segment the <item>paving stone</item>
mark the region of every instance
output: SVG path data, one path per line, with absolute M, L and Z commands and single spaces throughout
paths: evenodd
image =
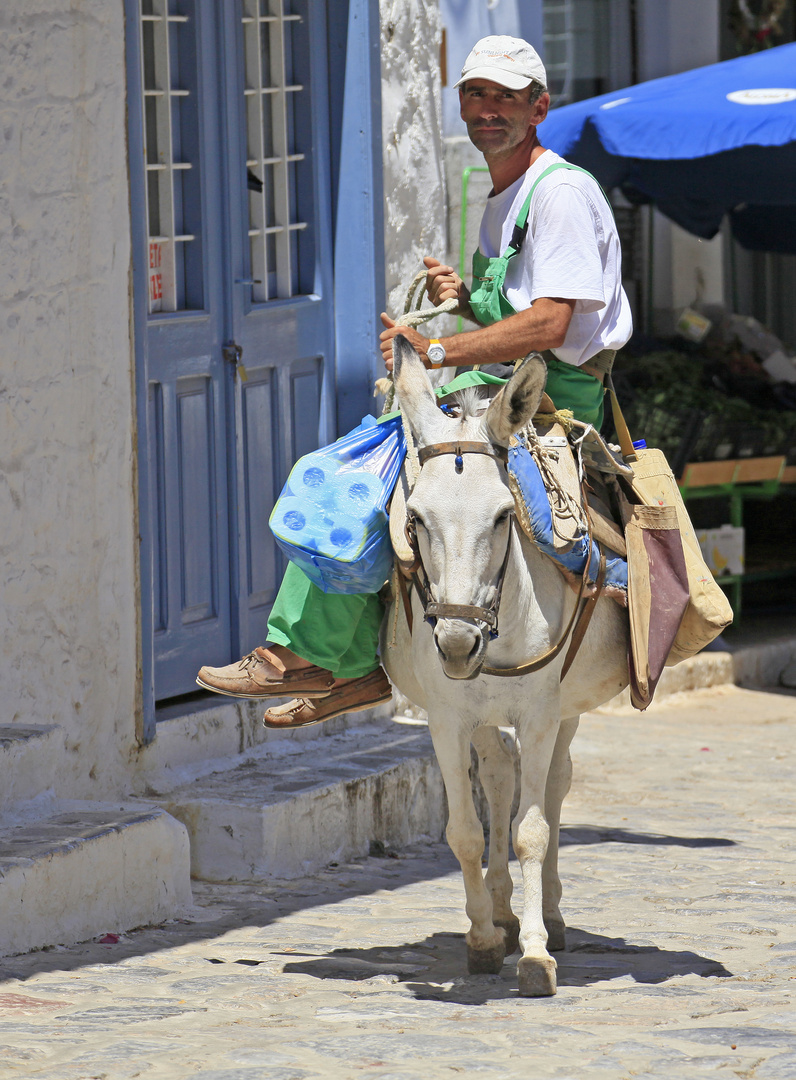
M 469 1074 L 512 1080 L 583 1080 L 587 1076 L 695 1080 L 714 1074 L 765 1080 L 791 1080 L 796 1074 L 796 933 L 791 911 L 796 887 L 796 852 L 789 831 L 796 807 L 795 752 L 791 752 L 796 697 L 714 689 L 655 706 L 642 716 L 597 714 L 586 717 L 573 748 L 575 783 L 565 808 L 561 868 L 570 950 L 558 954 L 559 994 L 551 999 L 522 999 L 517 996 L 516 956 L 506 961 L 500 976 L 468 976 L 465 969 L 463 887 L 454 859 L 444 844 L 416 844 L 393 859 L 378 855 L 289 882 L 194 883 L 195 906 L 187 921 L 129 932 L 113 947 L 93 942 L 6 959 L 0 975 L 0 1072 L 28 1080 L 133 1080 L 342 1080 L 441 1080 Z M 512 863 L 517 908 L 522 897 L 518 866 Z M 30 1001 L 67 1003 L 56 1008 L 33 1006 Z
M 796 1051 L 777 1055 L 760 1064 L 755 1071 L 755 1075 L 758 1080 L 791 1080 L 796 1074 Z
M 194 1080 L 301 1080 L 310 1075 L 306 1070 L 289 1067 L 268 1068 L 264 1074 L 262 1067 L 203 1070 L 193 1074 Z

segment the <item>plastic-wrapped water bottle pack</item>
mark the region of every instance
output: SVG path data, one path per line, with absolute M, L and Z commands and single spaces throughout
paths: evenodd
M 345 593 L 376 592 L 389 576 L 392 557 L 386 508 L 405 454 L 405 441 L 399 417 L 380 422 L 369 415 L 359 427 L 333 444 L 301 458 L 293 468 L 270 517 L 270 527 L 280 548 L 324 591 Z

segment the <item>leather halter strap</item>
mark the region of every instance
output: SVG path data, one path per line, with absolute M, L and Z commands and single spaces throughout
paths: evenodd
M 510 522 L 510 530 L 503 562 L 499 573 L 498 582 L 492 602 L 488 608 L 474 605 L 461 605 L 433 602 L 426 587 L 423 594 L 425 614 L 427 618 L 468 618 L 482 622 L 488 626 L 491 631 L 496 633 L 498 624 L 498 614 L 504 579 L 511 549 L 512 527 Z
M 474 453 L 492 457 L 501 461 L 505 464 L 508 460 L 508 452 L 507 448 L 489 443 L 469 441 L 451 443 L 437 443 L 421 448 L 418 453 L 419 461 L 421 467 L 431 458 L 443 455 L 450 454 L 460 457 L 466 453 Z
M 459 605 L 437 602 L 432 599 L 422 561 L 419 556 L 413 522 L 407 530 L 407 536 L 416 555 L 416 568 L 413 576 L 423 608 L 425 618 L 468 618 L 486 625 L 493 637 L 497 635 L 498 613 L 505 573 L 508 563 L 511 547 L 511 524 L 506 550 L 499 574 L 495 595 L 489 607 L 473 605 Z M 479 454 L 490 457 L 506 465 L 508 461 L 508 448 L 489 443 L 474 440 L 431 444 L 419 449 L 418 457 L 421 468 L 429 459 L 445 455 L 454 455 L 457 472 L 462 470 L 464 454 Z
M 594 540 L 599 556 L 599 567 L 594 593 L 581 604 L 589 575 L 592 532 L 587 510 L 589 549 L 573 611 L 568 623 L 557 643 L 536 659 L 512 668 L 499 668 L 483 665 L 479 673 L 501 677 L 514 677 L 526 675 L 541 669 L 558 656 L 572 633 L 572 638 L 560 675 L 561 682 L 569 670 L 582 642 L 603 587 L 606 565 L 605 555 L 599 542 Z M 496 636 L 499 603 L 511 548 L 511 530 L 500 572 L 495 595 L 489 609 L 472 605 L 454 605 L 434 602 L 431 598 L 414 531 L 410 525 L 407 529 L 407 536 L 416 555 L 416 561 L 411 571 L 426 618 L 470 618 L 488 625 L 492 635 Z M 433 444 L 419 449 L 419 463 L 421 467 L 430 458 L 448 454 L 455 454 L 457 471 L 461 471 L 461 458 L 464 453 L 477 453 L 492 457 L 507 464 L 508 450 L 490 443 L 463 441 L 465 442 Z M 411 605 L 405 584 L 402 580 L 402 596 L 411 635 L 412 629 Z

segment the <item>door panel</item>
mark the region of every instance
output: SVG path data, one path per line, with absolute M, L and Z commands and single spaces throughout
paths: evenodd
M 215 504 L 216 474 L 217 466 L 213 434 L 214 422 L 213 383 L 207 375 L 178 379 L 176 392 L 177 422 L 178 476 L 180 481 L 179 520 L 181 588 L 181 617 L 183 625 L 214 618 L 217 614 L 218 568 L 217 552 L 218 544 Z
M 324 363 L 321 357 L 247 370 L 248 378 L 240 387 L 238 472 L 243 490 L 239 528 L 243 585 L 239 617 L 244 651 L 266 640 L 268 616 L 284 570 L 284 559 L 271 538 L 268 520 L 286 475 L 296 458 L 317 448 Z
M 296 457 L 330 439 L 333 414 L 333 326 L 328 158 L 327 101 L 325 4 L 311 0 L 242 0 L 235 19 L 226 21 L 227 55 L 234 51 L 243 63 L 226 69 L 230 256 L 234 270 L 231 283 L 231 336 L 241 348 L 247 381 L 236 380 L 236 402 L 240 504 L 237 558 L 241 577 L 237 613 L 241 653 L 266 641 L 268 615 L 285 567 L 266 524 L 275 500 Z
M 203 663 L 223 665 L 265 640 L 267 619 L 284 567 L 268 528 L 268 517 L 293 460 L 330 438 L 334 387 L 328 153 L 325 0 L 138 0 L 137 15 L 145 220 L 137 222 L 139 242 L 149 257 L 145 356 L 147 397 L 142 526 L 150 535 L 152 596 L 143 599 L 152 606 L 155 698 L 163 701 L 195 690 L 195 673 Z M 241 350 L 244 370 L 224 358 Z

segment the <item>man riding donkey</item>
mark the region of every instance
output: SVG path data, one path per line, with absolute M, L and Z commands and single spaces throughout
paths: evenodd
M 427 368 L 513 363 L 533 351 L 542 353 L 548 365 L 547 391 L 558 409 L 572 409 L 575 418 L 599 428 L 603 418 L 603 381 L 617 351 L 629 339 L 632 328 L 629 304 L 622 287 L 620 243 L 609 204 L 594 178 L 541 145 L 536 130 L 546 117 L 550 103 L 544 66 L 535 50 L 524 40 L 494 35 L 478 42 L 467 58 L 458 83 L 461 115 L 473 143 L 484 155 L 493 185 L 481 223 L 478 249 L 473 258 L 473 286 L 469 291 L 453 268 L 427 256 L 427 294 L 437 307 L 453 296 L 482 328 L 432 341 L 382 315 L 381 350 L 388 370 L 392 370 L 392 339 L 400 332 L 416 349 Z M 377 656 L 383 608 L 376 594 L 343 595 L 323 592 L 290 562 L 269 619 L 267 644 L 227 668 L 202 667 L 196 682 L 207 689 L 234 696 L 261 699 L 295 695 L 289 703 L 266 710 L 263 723 L 270 728 L 297 728 L 389 701 L 392 689 Z

